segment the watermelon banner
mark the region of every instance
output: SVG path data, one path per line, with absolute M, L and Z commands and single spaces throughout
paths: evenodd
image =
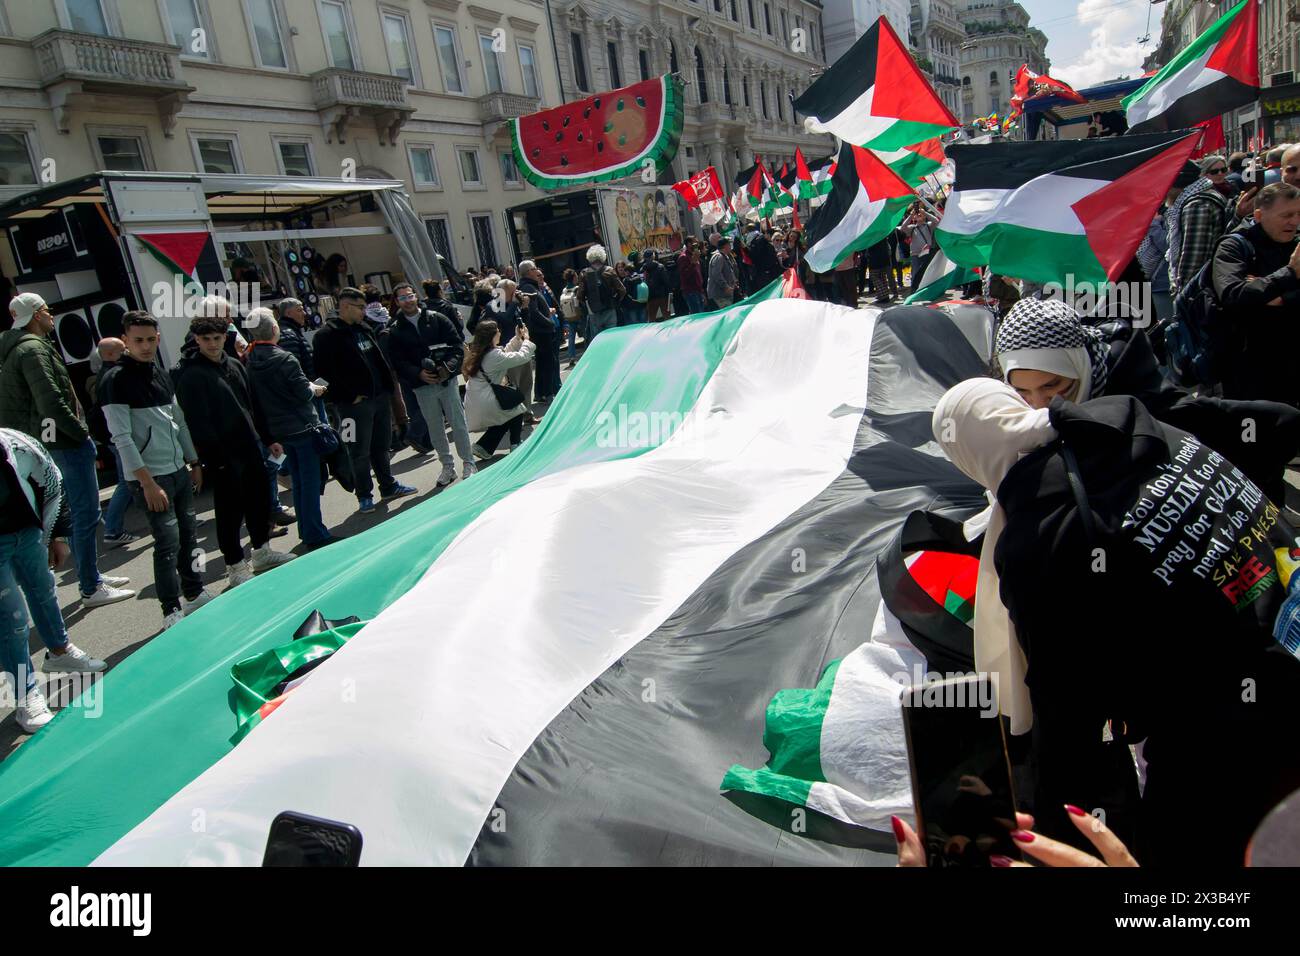
M 515 163 L 526 180 L 541 189 L 552 190 L 583 184 L 605 182 L 643 173 L 644 169 L 653 168 L 657 177 L 676 156 L 683 125 L 683 89 L 680 81 L 670 74 L 514 119 L 510 126 Z

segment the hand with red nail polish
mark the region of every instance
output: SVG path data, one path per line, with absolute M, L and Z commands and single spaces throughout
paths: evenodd
M 898 845 L 899 867 L 926 867 L 925 855 L 919 837 L 906 822 L 895 816 L 890 821 Z M 1034 826 L 1034 819 L 1030 814 L 1016 813 L 1016 824 L 1020 828 L 1017 832 L 1025 832 Z M 1007 862 L 994 864 L 991 856 L 990 863 L 995 866 L 1027 865 L 1015 862 L 1005 857 L 997 857 Z
M 1078 807 L 1066 803 L 1065 808 L 1070 821 L 1092 844 L 1101 854 L 1101 859 L 1076 848 L 1023 828 L 1012 833 L 1023 852 L 1041 863 L 1055 867 L 1135 867 L 1139 865 L 1124 845 L 1100 820 Z M 1011 866 L 1024 866 L 1029 864 L 1012 862 Z

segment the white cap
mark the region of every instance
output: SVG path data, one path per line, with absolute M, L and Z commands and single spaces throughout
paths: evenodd
M 48 305 L 39 294 L 29 292 L 20 294 L 12 299 L 10 303 L 10 310 L 17 324 L 26 324 L 36 312 Z

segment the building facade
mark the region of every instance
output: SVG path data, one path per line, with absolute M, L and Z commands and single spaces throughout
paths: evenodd
M 1013 0 L 966 0 L 956 12 L 967 38 L 961 49 L 962 106 L 959 118 L 966 123 L 995 112 L 1000 116 L 1008 115 L 1015 74 L 1022 64 L 1036 73 L 1048 73 L 1050 63 L 1045 54 L 1047 39 L 1042 32 L 1030 26 L 1030 18 L 1025 8 Z
M 846 52 L 858 38 L 872 26 L 881 16 L 885 17 L 898 35 L 906 42 L 909 35 L 911 16 L 911 0 L 824 0 L 827 62 L 832 63 Z
M 954 115 L 961 118 L 962 112 L 960 68 L 962 46 L 966 40 L 965 31 L 956 14 L 954 4 L 948 0 L 913 0 L 911 7 L 911 40 L 919 63 L 930 79 L 935 90 Z
M 832 138 L 808 134 L 792 108 L 792 99 L 802 93 L 825 66 L 821 4 L 804 0 L 567 0 L 551 0 L 560 85 L 567 101 L 672 71 L 685 82 L 686 110 L 682 143 L 671 172 L 660 179 L 670 183 L 712 164 L 726 186 L 759 157 L 778 170 L 784 161 L 793 165 L 796 147 L 809 159 L 832 150 Z

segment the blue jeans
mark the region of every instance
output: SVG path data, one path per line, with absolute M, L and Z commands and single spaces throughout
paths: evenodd
M 697 314 L 707 311 L 704 294 L 696 292 L 685 292 L 684 295 L 687 305 L 687 311 L 691 314 Z
M 321 511 L 321 480 L 320 459 L 314 448 L 310 434 L 301 437 L 289 438 L 282 441 L 292 482 L 292 496 L 301 540 L 305 543 L 312 544 L 326 540 L 331 536 L 323 521 Z
M 124 530 L 125 515 L 132 499 L 132 493 L 127 481 L 120 455 L 115 446 L 111 446 L 118 477 L 117 483 L 104 515 L 105 536 L 119 536 Z
M 97 551 L 96 532 L 101 516 L 95 464 L 97 455 L 93 441 L 88 437 L 80 447 L 70 450 L 51 449 L 50 453 L 63 478 L 64 492 L 67 496 L 72 522 L 71 548 L 79 581 L 81 596 L 88 597 L 100 587 L 101 580 L 97 565 Z
M 602 311 L 590 311 L 589 316 L 589 329 L 588 346 L 600 332 L 615 326 L 617 318 L 615 309 L 611 307 Z
M 13 678 L 17 699 L 22 703 L 26 693 L 35 687 L 36 681 L 28 646 L 28 608 L 46 646 L 50 648 L 63 648 L 70 643 L 57 601 L 54 578 L 48 566 L 48 554 L 40 528 L 30 527 L 14 533 L 0 535 L 0 613 L 5 620 L 0 626 L 0 667 Z

